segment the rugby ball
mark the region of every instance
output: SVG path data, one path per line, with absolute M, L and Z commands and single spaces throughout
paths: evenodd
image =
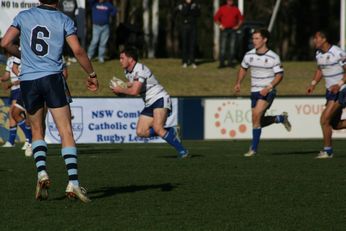
M 127 88 L 127 84 L 122 80 L 114 76 L 111 80 L 110 79 L 109 86 L 110 88 L 114 88 L 118 86 L 119 87 L 123 88 Z

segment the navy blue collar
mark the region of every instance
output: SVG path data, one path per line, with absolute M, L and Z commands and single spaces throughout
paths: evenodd
M 57 11 L 57 8 L 51 6 L 40 4 L 42 5 L 37 6 L 37 8 L 48 10 Z

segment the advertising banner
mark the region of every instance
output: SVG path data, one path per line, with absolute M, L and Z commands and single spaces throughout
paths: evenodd
M 75 98 L 71 105 L 73 133 L 77 143 L 132 143 L 155 142 L 165 142 L 159 137 L 145 138 L 141 138 L 136 135 L 136 129 L 137 121 L 144 106 L 143 100 L 139 98 L 101 98 L 97 99 L 93 98 Z M 46 138 L 47 143 L 60 143 L 60 138 L 56 126 L 50 113 L 47 114 L 46 121 Z M 178 105 L 178 100 L 175 98 L 172 99 L 172 113 L 168 118 L 166 126 L 168 127 L 177 125 Z
M 9 26 L 11 25 L 14 18 L 20 11 L 29 9 L 30 8 L 35 7 L 39 5 L 39 0 L 0 0 L 0 39 L 5 34 Z M 78 12 L 77 20 L 79 25 L 78 26 L 79 29 L 78 32 L 79 37 L 83 38 L 84 37 L 84 31 L 83 26 L 84 28 L 85 6 L 85 1 L 81 0 L 77 0 Z M 83 34 L 80 34 L 80 32 L 83 33 Z
M 292 131 L 288 133 L 282 124 L 276 124 L 263 128 L 261 138 L 274 139 L 320 138 L 322 138 L 322 134 L 320 124 L 320 116 L 324 108 L 325 99 L 321 97 L 322 98 L 279 98 L 275 99 L 273 104 L 266 114 L 267 115 L 278 115 L 285 111 L 288 112 L 289 120 L 292 125 Z M 229 99 L 208 99 L 204 100 L 205 106 L 204 139 L 251 139 L 252 135 L 252 119 L 250 99 L 240 98 L 231 98 Z M 333 131 L 333 137 L 346 138 L 346 130 Z M 345 109 L 341 118 L 346 118 L 346 111 Z

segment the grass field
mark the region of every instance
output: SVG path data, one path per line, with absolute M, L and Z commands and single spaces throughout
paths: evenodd
M 187 68 L 181 68 L 181 60 L 177 59 L 145 59 L 140 61 L 149 67 L 162 84 L 172 96 L 234 96 L 233 87 L 239 67 L 239 64 L 236 68 L 232 68 L 217 69 L 218 62 L 209 62 L 201 63 L 197 69 Z M 73 96 L 96 96 L 100 97 L 107 96 L 114 96 L 109 89 L 108 84 L 112 76 L 123 77 L 123 72 L 119 65 L 119 60 L 110 60 L 103 64 L 97 62 L 93 62 L 100 84 L 100 90 L 96 93 L 92 93 L 86 90 L 84 81 L 86 76 L 78 64 L 73 64 L 69 66 L 69 77 L 68 84 Z M 305 95 L 305 91 L 313 76 L 316 66 L 315 62 L 284 62 L 285 78 L 278 88 L 278 95 Z M 243 88 L 240 95 L 244 96 L 250 94 L 250 79 L 249 76 L 244 80 Z M 316 88 L 315 94 L 323 95 L 325 90 L 324 85 L 324 80 Z M 6 96 L 10 93 L 0 90 L 0 96 Z M 3 73 L 4 67 L 3 64 L 0 68 L 0 73 Z
M 262 141 L 260 149 L 260 156 L 248 159 L 241 156 L 249 145 L 249 141 L 227 142 L 221 141 L 185 142 L 193 157 L 187 160 L 177 160 L 173 150 L 166 144 L 135 144 L 79 145 L 79 166 L 80 180 L 88 189 L 92 203 L 84 204 L 78 201 L 69 201 L 63 196 L 66 185 L 66 176 L 63 161 L 59 154 L 59 148 L 55 145 L 49 145 L 48 168 L 52 182 L 49 201 L 34 201 L 35 173 L 33 159 L 24 157 L 19 148 L 9 149 L 1 148 L 0 161 L 0 230 L 346 230 L 346 206 L 345 202 L 346 188 L 346 145 L 344 141 L 335 141 L 335 158 L 327 160 L 319 160 L 313 159 L 321 146 L 321 140 L 301 140 L 299 141 Z

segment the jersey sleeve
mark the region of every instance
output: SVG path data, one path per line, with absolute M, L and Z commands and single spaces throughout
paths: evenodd
M 12 23 L 11 26 L 17 28 L 19 31 L 21 28 L 21 15 L 20 13 L 16 16 L 14 17 L 16 18 L 14 18 Z
M 137 79 L 139 82 L 144 83 L 152 74 L 150 70 L 145 65 L 141 64 L 141 65 L 138 72 Z
M 6 64 L 5 72 L 6 71 L 7 72 L 11 72 L 12 67 L 11 66 L 11 62 L 9 57 Z
M 13 61 L 13 63 L 17 64 L 18 65 L 22 64 L 21 63 L 21 60 L 19 58 L 15 57 Z
M 341 51 L 339 55 L 340 57 L 339 62 L 341 66 L 345 66 L 346 64 L 346 52 L 345 51 Z
M 273 70 L 275 74 L 282 73 L 284 72 L 284 70 L 279 57 L 277 57 L 279 56 L 275 57 L 273 68 Z
M 248 57 L 249 56 L 245 55 L 241 63 L 241 67 L 245 69 L 248 69 L 249 67 L 248 61 Z
M 65 33 L 65 37 L 67 37 L 71 35 L 76 34 L 76 28 L 74 24 L 73 20 L 66 16 L 67 19 L 65 23 L 65 29 L 64 27 Z

